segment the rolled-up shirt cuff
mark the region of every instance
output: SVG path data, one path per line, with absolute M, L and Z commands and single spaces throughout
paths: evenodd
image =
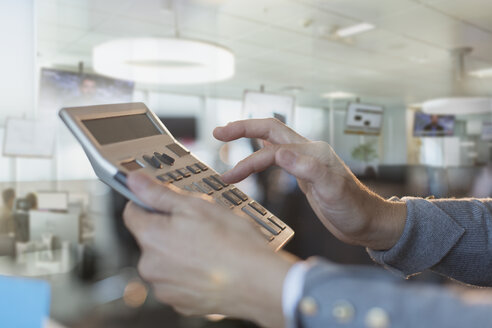
M 293 328 L 297 327 L 297 307 L 300 300 L 302 298 L 305 278 L 310 266 L 307 262 L 300 261 L 293 265 L 289 270 L 283 282 L 282 305 L 283 312 L 285 320 L 286 328 Z
M 466 230 L 441 209 L 427 200 L 419 198 L 406 197 L 401 199 L 407 204 L 407 217 L 403 233 L 398 242 L 391 249 L 384 251 L 379 251 L 368 249 L 368 252 L 374 261 L 384 266 L 391 271 L 406 277 L 423 271 L 434 266 L 442 260 L 459 240 Z

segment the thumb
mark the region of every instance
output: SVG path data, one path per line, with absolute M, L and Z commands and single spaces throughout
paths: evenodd
M 146 175 L 141 173 L 130 173 L 128 176 L 128 185 L 131 191 L 144 203 L 161 212 L 171 214 L 186 200 L 186 196 L 181 193 L 175 186 L 169 185 L 165 185 Z

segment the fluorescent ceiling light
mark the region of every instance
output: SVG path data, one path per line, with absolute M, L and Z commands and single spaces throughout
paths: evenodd
M 98 73 L 116 78 L 131 80 L 139 82 L 157 84 L 191 84 L 222 81 L 233 76 L 235 71 L 235 58 L 233 53 L 224 47 L 201 41 L 172 38 L 131 38 L 110 41 L 97 46 L 93 50 L 93 68 Z
M 322 94 L 322 98 L 333 99 L 340 99 L 355 98 L 356 96 L 356 95 L 351 93 L 340 91 L 334 91 L 336 92 L 331 92 Z
M 338 29 L 335 33 L 338 37 L 343 38 L 347 37 L 364 32 L 371 30 L 375 28 L 375 26 L 369 23 L 363 23 L 354 25 L 344 28 Z
M 476 77 L 483 78 L 488 77 L 492 77 L 492 68 L 487 68 L 485 69 L 476 70 L 468 73 L 470 74 L 469 75 Z

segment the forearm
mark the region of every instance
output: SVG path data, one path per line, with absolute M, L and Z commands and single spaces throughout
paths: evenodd
M 414 284 L 408 284 L 380 269 L 361 267 L 349 267 L 336 265 L 322 261 L 317 260 L 305 277 L 303 297 L 298 310 L 298 318 L 304 328 L 331 327 L 362 327 L 371 326 L 369 322 L 379 321 L 379 327 L 483 327 L 490 324 L 490 314 L 492 310 L 492 304 L 472 305 L 468 302 L 463 301 L 458 294 L 453 293 L 446 289 L 433 286 Z M 310 300 L 311 307 L 302 306 L 306 300 Z
M 427 200 L 415 198 L 406 198 L 408 213 L 404 230 L 399 241 L 389 250 L 382 252 L 370 250 L 370 254 L 377 262 L 406 276 L 430 269 L 464 282 L 489 287 L 492 283 L 492 221 L 491 200 Z

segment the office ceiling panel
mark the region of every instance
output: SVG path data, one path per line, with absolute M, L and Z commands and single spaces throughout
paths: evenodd
M 303 105 L 322 106 L 327 103 L 319 94 L 328 91 L 352 91 L 364 98 L 417 102 L 432 97 L 452 95 L 454 65 L 451 54 L 453 47 L 472 46 L 474 51 L 465 59 L 468 70 L 492 67 L 492 2 L 487 0 L 228 0 L 209 2 L 202 0 L 183 0 L 178 2 L 178 28 L 182 37 L 203 40 L 220 44 L 231 49 L 236 54 L 236 76 L 230 80 L 209 85 L 187 86 L 144 86 L 158 90 L 234 98 L 241 97 L 244 88 L 257 88 L 264 83 L 268 90 L 280 91 L 289 86 L 298 86 L 304 89 L 299 95 Z M 82 60 L 90 67 L 92 48 L 102 42 L 121 37 L 146 36 L 173 37 L 177 32 L 172 0 L 39 0 L 37 8 L 38 51 L 43 63 L 68 67 Z M 333 34 L 337 28 L 350 26 L 363 21 L 375 24 L 375 29 L 344 39 L 336 39 Z M 470 78 L 467 86 L 469 94 L 489 95 L 492 88 L 492 79 Z

